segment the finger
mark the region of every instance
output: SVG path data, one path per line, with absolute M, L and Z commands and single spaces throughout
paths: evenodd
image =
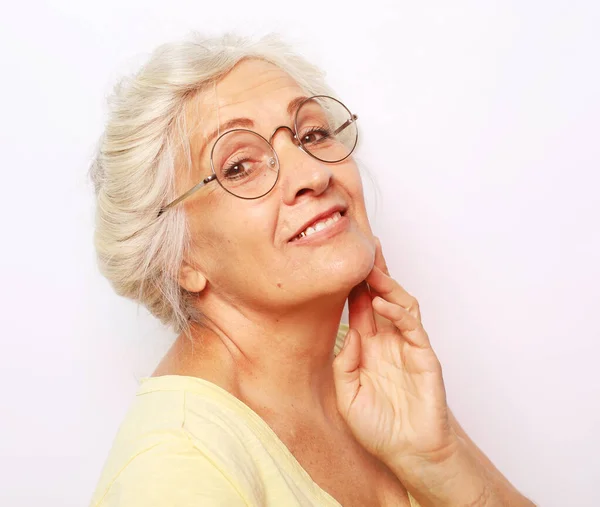
M 356 330 L 350 328 L 348 332 L 343 346 L 333 362 L 334 383 L 336 392 L 337 404 L 341 414 L 346 417 L 349 409 L 353 401 L 360 386 L 360 372 L 359 368 L 361 347 L 360 338 Z
M 389 272 L 382 250 L 382 246 L 379 238 L 375 237 L 376 246 L 375 259 L 375 265 L 381 269 L 385 274 L 389 276 Z
M 375 335 L 377 329 L 372 304 L 372 298 L 367 283 L 363 281 L 352 289 L 348 298 L 349 322 L 349 327 L 357 330 L 363 337 Z
M 395 325 L 390 321 L 381 315 L 374 311 L 374 318 L 375 326 L 378 332 L 395 329 Z M 371 299 L 380 295 L 371 288 Z
M 387 275 L 375 265 L 372 271 L 371 271 L 366 280 L 371 288 L 381 297 L 387 301 L 398 305 L 404 308 L 417 319 L 421 321 L 420 309 L 417 300 L 410 294 L 395 280 Z
M 374 237 L 376 247 L 375 254 L 374 265 L 381 269 L 385 273 L 389 275 L 389 272 L 382 251 L 381 243 L 378 237 Z M 375 323 L 378 331 L 383 331 L 389 329 L 393 329 L 396 327 L 390 321 L 384 318 L 380 314 L 375 313 Z M 372 287 L 370 287 L 370 291 L 372 298 L 381 295 Z
M 373 301 L 373 307 L 375 311 L 394 323 L 401 333 L 403 338 L 413 345 L 420 348 L 427 348 L 431 347 L 429 338 L 420 321 L 413 316 L 403 307 L 385 300 L 377 296 Z

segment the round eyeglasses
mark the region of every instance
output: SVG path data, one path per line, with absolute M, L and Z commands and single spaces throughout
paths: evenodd
M 285 128 L 292 133 L 295 144 L 307 154 L 316 159 L 328 163 L 335 163 L 343 161 L 351 155 L 358 141 L 357 118 L 341 101 L 329 96 L 317 95 L 304 99 L 297 108 L 294 120 L 294 131 L 285 125 L 275 129 L 269 141 L 256 132 L 245 129 L 235 129 L 227 131 L 218 137 L 211 150 L 210 159 L 212 174 L 160 210 L 158 216 L 187 198 L 203 186 L 215 180 L 228 192 L 242 199 L 257 199 L 269 193 L 277 182 L 279 174 L 279 159 L 271 143 L 274 136 L 280 129 Z

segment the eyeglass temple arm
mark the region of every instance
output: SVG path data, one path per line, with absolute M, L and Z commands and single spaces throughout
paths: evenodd
M 159 214 L 158 212 L 157 218 L 161 216 L 165 211 L 181 202 L 182 201 L 187 198 L 202 187 L 216 178 L 216 174 L 212 174 L 197 184 L 189 190 L 179 197 L 164 207 L 160 209 Z
M 346 128 L 351 124 L 358 119 L 357 115 L 352 113 L 352 117 L 345 122 L 339 127 L 335 130 L 333 134 L 336 135 Z

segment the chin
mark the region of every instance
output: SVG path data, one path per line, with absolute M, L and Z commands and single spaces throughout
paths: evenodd
M 364 236 L 360 241 L 353 242 L 351 247 L 337 252 L 334 259 L 330 259 L 323 267 L 320 278 L 324 280 L 334 290 L 349 290 L 364 280 L 369 274 L 373 268 L 375 256 L 375 243 Z

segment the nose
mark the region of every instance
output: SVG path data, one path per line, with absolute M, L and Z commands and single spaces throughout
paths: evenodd
M 329 164 L 320 161 L 303 151 L 291 128 L 282 125 L 274 131 L 271 137 L 271 143 L 278 155 L 280 167 L 279 182 L 285 204 L 291 204 L 300 196 L 306 193 L 321 194 L 329 187 L 332 176 L 332 172 Z M 275 136 L 282 129 L 288 132 L 289 136 Z

